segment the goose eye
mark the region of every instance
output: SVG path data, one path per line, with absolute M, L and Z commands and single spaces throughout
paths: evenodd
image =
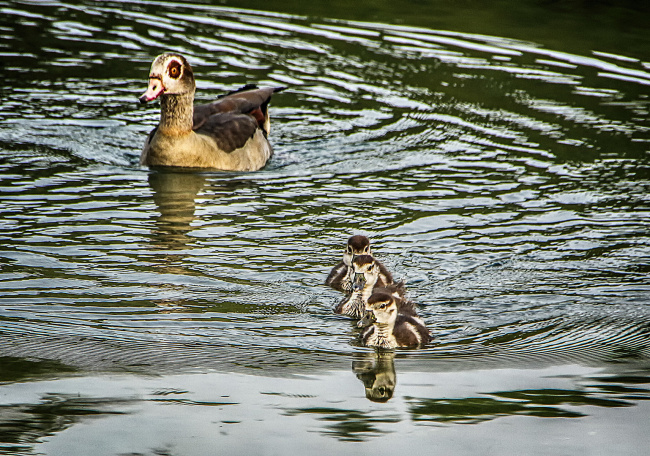
M 363 251 L 363 252 L 367 254 L 369 252 L 369 248 L 370 247 L 366 246 Z
M 347 253 L 351 253 L 350 254 L 352 253 L 352 248 L 350 247 L 347 248 Z
M 170 65 L 168 70 L 169 76 L 175 79 L 179 78 L 180 77 L 181 71 L 181 66 L 179 62 L 173 61 Z

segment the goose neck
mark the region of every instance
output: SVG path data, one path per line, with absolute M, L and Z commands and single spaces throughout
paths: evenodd
M 179 136 L 192 132 L 193 124 L 193 93 L 187 94 L 165 94 L 161 96 L 161 115 L 159 128 L 163 134 L 171 136 Z

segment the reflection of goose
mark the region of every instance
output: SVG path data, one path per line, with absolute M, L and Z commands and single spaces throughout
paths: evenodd
M 149 183 L 153 191 L 153 200 L 160 214 L 157 223 L 160 231 L 169 235 L 183 235 L 193 229 L 191 225 L 195 218 L 196 200 L 198 193 L 206 186 L 206 178 L 204 174 L 185 172 L 171 172 L 161 171 L 149 173 Z
M 386 402 L 392 398 L 396 384 L 396 374 L 394 366 L 394 352 L 381 352 L 370 355 L 368 360 L 353 361 L 352 365 L 352 369 L 356 376 L 364 383 L 366 397 L 370 400 L 376 402 Z
M 386 292 L 394 296 L 399 307 L 401 313 L 416 315 L 414 304 L 405 298 L 405 287 L 403 282 L 395 283 L 391 282 L 387 283 L 383 282 L 380 285 L 379 280 L 381 273 L 380 263 L 370 255 L 360 255 L 353 258 L 352 263 L 353 275 L 352 294 L 341 301 L 335 309 L 335 313 L 343 314 L 351 316 L 355 318 L 361 318 L 366 311 L 367 300 L 373 292 L 382 291 Z
M 160 123 L 148 136 L 141 157 L 141 164 L 157 166 L 197 167 L 241 171 L 251 171 L 261 169 L 274 152 L 267 139 L 270 129 L 268 106 L 271 96 L 283 88 L 267 88 L 259 89 L 251 85 L 226 95 L 209 104 L 194 106 L 195 82 L 191 66 L 182 55 L 171 53 L 159 55 L 154 61 L 150 70 L 148 90 L 139 98 L 143 104 L 161 97 L 161 112 Z
M 186 260 L 195 246 L 196 240 L 190 233 L 205 223 L 197 213 L 197 209 L 206 204 L 203 200 L 210 200 L 218 195 L 233 195 L 238 189 L 245 188 L 249 191 L 254 188 L 248 179 L 240 180 L 234 177 L 227 179 L 221 179 L 222 174 L 212 174 L 199 170 L 183 170 L 175 168 L 160 168 L 148 174 L 149 184 L 153 192 L 153 200 L 160 215 L 157 218 L 151 231 L 151 241 L 148 247 L 151 254 L 147 256 L 149 263 L 159 266 L 158 271 L 179 276 L 197 276 L 197 271 Z M 160 310 L 166 312 L 183 311 L 187 308 L 188 301 L 176 297 L 154 300 Z M 175 281 L 171 283 L 165 283 L 160 287 L 175 290 L 174 296 L 185 295 L 186 286 Z M 165 282 L 165 277 L 160 277 L 161 282 Z M 211 219 L 212 224 L 219 223 Z
M 166 272 L 180 275 L 191 274 L 185 265 L 184 259 L 188 255 L 187 250 L 193 239 L 189 234 L 194 228 L 192 224 L 195 220 L 196 202 L 197 195 L 206 187 L 207 178 L 205 174 L 188 172 L 177 172 L 170 170 L 158 170 L 149 174 L 149 184 L 153 192 L 153 200 L 160 214 L 155 222 L 155 227 L 150 248 L 157 253 L 151 256 L 151 260 L 164 266 Z M 159 305 L 166 308 L 173 308 L 180 305 L 174 302 L 160 302 Z
M 355 235 L 349 238 L 346 249 L 343 256 L 343 260 L 336 265 L 331 271 L 325 282 L 328 285 L 338 290 L 350 293 L 352 290 L 352 277 L 353 273 L 352 266 L 352 259 L 358 255 L 372 255 L 370 247 L 370 240 L 365 236 L 359 235 Z M 384 286 L 393 282 L 393 277 L 381 262 L 376 261 L 379 268 L 378 286 Z
M 197 202 L 197 196 L 201 193 L 203 199 L 209 199 L 219 197 L 214 195 L 231 195 L 240 189 L 244 188 L 250 191 L 255 186 L 248 180 L 243 180 L 232 177 L 221 179 L 219 174 L 212 174 L 195 170 L 171 168 L 160 168 L 149 173 L 148 180 L 153 193 L 153 200 L 160 214 L 156 223 L 159 233 L 167 235 L 176 235 L 185 234 L 196 228 L 192 224 L 196 219 L 196 210 L 201 204 Z M 227 199 L 224 203 L 230 203 Z
M 430 334 L 423 322 L 416 316 L 399 313 L 396 301 L 392 295 L 384 292 L 372 293 L 368 301 L 368 306 L 374 317 L 374 323 L 366 328 L 361 335 L 364 345 L 390 349 L 398 347 L 415 347 L 427 344 L 430 340 Z

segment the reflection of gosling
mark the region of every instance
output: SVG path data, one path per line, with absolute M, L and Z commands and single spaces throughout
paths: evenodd
M 392 352 L 385 352 L 381 353 L 372 353 L 373 361 L 355 361 L 352 366 L 357 378 L 363 382 L 366 396 L 370 400 L 374 402 L 386 402 L 392 398 L 396 385 L 396 374 L 394 366 L 394 358 L 395 354 Z
M 426 345 L 430 340 L 430 334 L 423 322 L 416 316 L 399 313 L 396 302 L 392 295 L 384 292 L 380 292 L 372 294 L 368 300 L 368 306 L 373 315 L 374 323 L 366 328 L 360 336 L 365 345 L 391 349 L 398 347 L 414 347 Z
M 345 292 L 352 292 L 352 275 L 353 277 L 352 262 L 353 258 L 358 255 L 372 255 L 370 247 L 370 240 L 365 236 L 359 235 L 355 235 L 349 238 L 346 249 L 343 256 L 343 260 L 336 265 L 331 271 L 326 280 L 325 283 L 335 289 Z M 378 285 L 384 286 L 393 282 L 391 273 L 387 270 L 383 264 L 377 261 L 379 269 L 379 276 Z

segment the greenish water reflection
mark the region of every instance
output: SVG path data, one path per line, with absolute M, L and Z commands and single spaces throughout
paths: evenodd
M 487 3 L 477 0 L 464 0 L 460 2 L 450 2 L 435 0 L 423 2 L 415 1 L 364 0 L 352 3 L 343 1 L 305 3 L 298 1 L 271 1 L 264 4 L 264 9 L 290 14 L 298 14 L 316 18 L 334 18 L 342 20 L 362 21 L 415 26 L 458 32 L 475 33 L 512 38 L 540 43 L 550 48 L 576 52 L 597 48 L 606 49 L 614 53 L 646 55 L 650 46 L 650 39 L 645 32 L 650 9 L 648 3 L 631 0 L 576 0 L 562 1 L 526 0 L 522 1 L 500 0 Z M 233 7 L 259 9 L 259 4 L 253 1 L 225 1 L 225 5 Z
M 463 434 L 465 451 L 479 451 L 485 444 L 496 450 L 505 448 L 503 430 L 495 424 L 504 419 L 511 436 L 513 431 L 526 438 L 508 440 L 507 446 L 529 445 L 533 455 L 564 449 L 560 437 L 574 440 L 586 421 L 591 432 L 597 433 L 599 441 L 608 441 L 608 447 L 629 454 L 639 454 L 647 440 L 644 420 L 639 418 L 647 413 L 650 396 L 650 373 L 647 369 L 609 372 L 575 366 L 558 366 L 548 369 L 473 371 L 444 371 L 421 373 L 401 369 L 398 359 L 396 368 L 401 386 L 390 401 L 381 403 L 367 401 L 360 381 L 349 371 L 333 371 L 314 376 L 271 377 L 216 373 L 207 373 L 160 376 L 106 375 L 86 377 L 64 377 L 3 385 L 0 420 L 1 452 L 5 454 L 28 452 L 30 448 L 46 454 L 83 454 L 93 448 L 95 454 L 156 454 L 157 449 L 167 448 L 168 454 L 205 454 L 205 444 L 226 445 L 233 451 L 268 451 L 269 445 L 279 452 L 300 445 L 313 452 L 323 444 L 333 451 L 347 449 L 355 454 L 357 447 L 342 446 L 363 441 L 365 450 L 388 454 L 403 445 L 405 436 L 418 446 L 434 444 L 443 452 L 458 448 L 457 438 Z M 627 409 L 638 421 L 616 423 L 617 410 Z M 509 391 L 488 393 L 494 386 L 506 383 L 512 387 Z M 522 389 L 518 386 L 536 384 L 540 389 Z M 120 439 L 114 437 L 120 428 Z

